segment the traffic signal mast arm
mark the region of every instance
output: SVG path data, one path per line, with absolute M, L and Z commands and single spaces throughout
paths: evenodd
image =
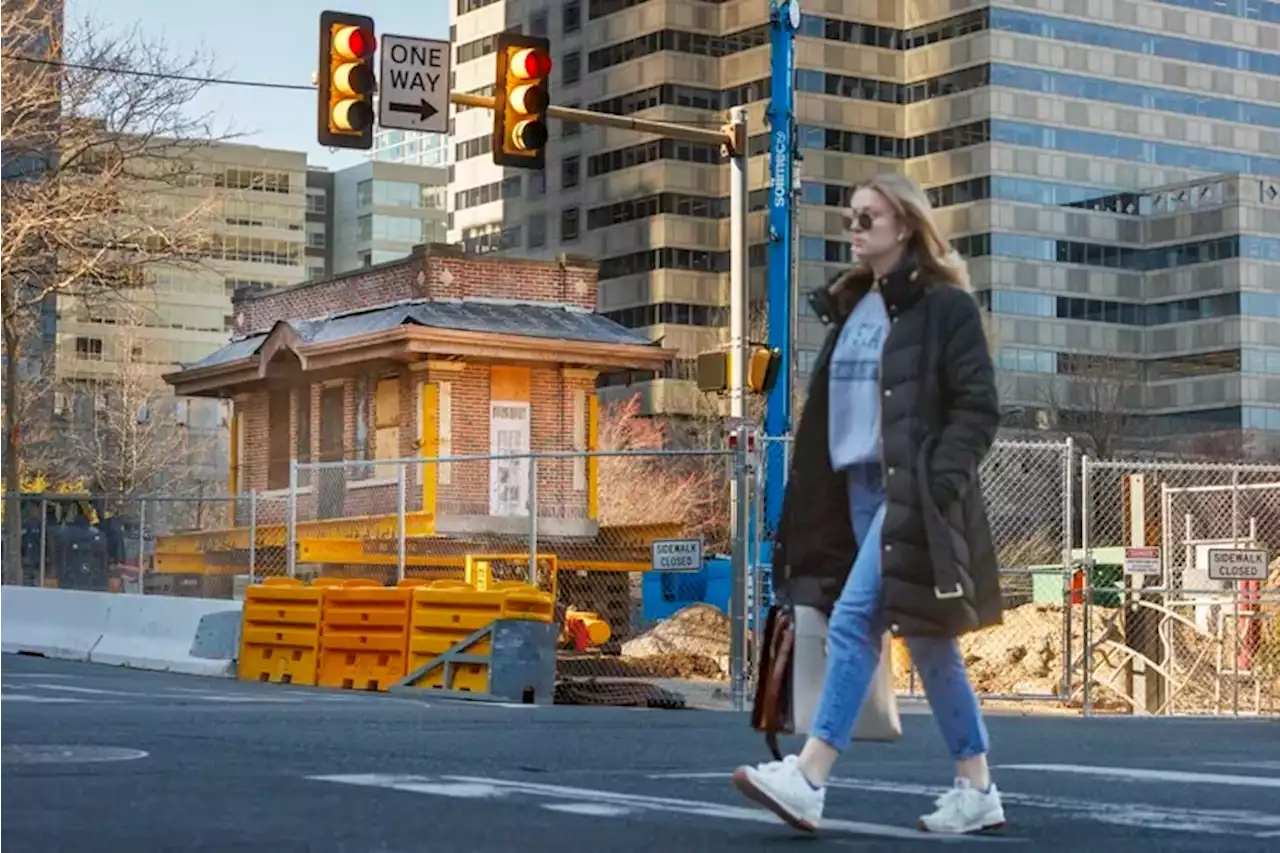
M 656 134 L 664 137 L 697 143 L 728 146 L 732 154 L 746 154 L 746 135 L 731 124 L 726 124 L 719 130 L 689 127 L 684 125 L 629 117 L 574 108 L 550 106 L 545 110 L 549 117 L 581 124 L 610 127 Z M 450 92 L 450 102 L 456 105 L 493 110 L 496 106 L 496 97 L 458 92 Z

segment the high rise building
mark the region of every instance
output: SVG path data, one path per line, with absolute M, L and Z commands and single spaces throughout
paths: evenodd
M 1273 0 L 1025 0 L 994 3 L 950 0 L 814 2 L 804 5 L 796 49 L 796 113 L 802 176 L 798 212 L 799 289 L 819 288 L 850 260 L 845 207 L 855 181 L 883 170 L 904 171 L 927 187 L 944 227 L 970 263 L 975 286 L 994 313 L 1007 403 L 1035 423 L 1078 416 L 1091 384 L 1123 385 L 1116 404 L 1133 408 L 1135 428 L 1150 438 L 1219 430 L 1280 431 L 1280 3 Z M 584 253 L 600 260 L 599 309 L 680 348 L 687 357 L 666 376 L 626 379 L 653 410 L 689 408 L 688 358 L 723 341 L 727 299 L 728 177 L 717 150 L 630 132 L 553 123 L 545 174 L 500 169 L 490 162 L 490 112 L 458 108 L 454 117 L 453 239 L 487 250 L 536 255 Z M 768 179 L 765 111 L 770 97 L 769 4 L 755 0 L 570 0 L 566 2 L 454 0 L 455 90 L 489 93 L 494 81 L 494 34 L 505 29 L 550 36 L 555 60 L 553 103 L 707 126 L 736 104 L 750 106 L 752 208 L 749 226 L 753 297 L 761 300 Z M 825 334 L 816 317 L 800 316 L 797 361 L 803 382 Z
M 131 292 L 118 304 L 85 304 L 71 297 L 60 299 L 58 326 L 58 379 L 65 382 L 110 380 L 122 363 L 147 364 L 158 384 L 160 375 L 183 363 L 193 363 L 225 344 L 232 324 L 230 296 L 239 287 L 275 288 L 299 283 L 307 277 L 304 255 L 306 154 L 219 142 L 200 151 L 188 187 L 164 191 L 171 196 L 176 216 L 201 207 L 208 213 L 200 218 L 209 228 L 209 251 L 199 264 L 163 264 L 147 269 L 147 286 Z
M 374 147 L 370 156 L 374 161 L 433 167 L 447 166 L 449 154 L 449 137 L 443 134 L 434 134 L 376 128 L 374 135 Z
M 327 241 L 328 273 L 333 274 L 400 259 L 410 254 L 417 244 L 446 242 L 447 236 L 447 167 L 404 164 L 370 159 L 335 172 L 328 178 L 328 190 L 321 190 L 322 179 L 313 178 L 310 191 L 316 202 L 327 191 L 329 213 Z

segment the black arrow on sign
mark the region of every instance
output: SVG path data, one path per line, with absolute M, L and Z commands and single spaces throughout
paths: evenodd
M 388 104 L 388 108 L 391 112 L 410 113 L 416 114 L 420 120 L 424 121 L 428 120 L 438 113 L 438 109 L 423 98 L 419 104 L 392 102 Z

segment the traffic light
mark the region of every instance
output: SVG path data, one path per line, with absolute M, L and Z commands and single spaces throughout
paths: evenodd
M 497 36 L 497 64 L 495 80 L 495 99 L 492 153 L 496 165 L 542 170 L 545 163 L 545 147 L 548 139 L 547 114 L 549 103 L 549 80 L 552 67 L 549 39 L 504 32 Z
M 745 389 L 750 393 L 768 393 L 776 382 L 781 364 L 781 356 L 778 350 L 752 344 L 748 349 Z M 728 351 L 714 351 L 697 355 L 695 369 L 696 381 L 700 392 L 723 392 L 729 389 L 732 366 L 732 353 Z
M 372 149 L 375 118 L 373 100 L 376 84 L 373 66 L 376 44 L 374 21 L 369 17 L 341 12 L 325 11 L 320 16 L 318 83 L 318 140 L 323 146 L 367 150 Z
M 746 384 L 748 391 L 759 393 L 767 393 L 772 390 L 777 378 L 781 361 L 780 350 L 761 347 L 751 349 L 748 358 Z

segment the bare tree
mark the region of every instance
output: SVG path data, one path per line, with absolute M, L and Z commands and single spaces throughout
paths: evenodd
M 1083 450 L 1098 458 L 1112 458 L 1122 445 L 1135 445 L 1143 443 L 1135 433 L 1136 422 L 1134 412 L 1139 408 L 1142 385 L 1137 365 L 1133 361 L 1093 356 L 1066 356 L 1068 371 L 1047 379 L 1039 388 L 1040 402 L 1050 423 L 1037 425 L 1073 437 L 1081 444 Z
M 600 458 L 598 471 L 599 517 L 603 525 L 625 525 L 670 522 L 682 524 L 684 535 L 702 537 L 708 548 L 722 547 L 728 536 L 728 476 L 724 458 L 714 456 L 661 454 L 672 444 L 673 428 L 666 419 L 643 415 L 637 395 L 624 402 L 608 405 L 602 413 L 598 430 L 598 447 L 605 451 L 649 451 L 653 454 Z
M 92 19 L 64 27 L 62 3 L 45 0 L 6 0 L 0 28 L 4 49 L 0 72 L 4 180 L 0 264 L 3 294 L 4 400 L 4 481 L 15 490 L 25 473 L 23 427 L 23 364 L 31 348 L 46 346 L 31 335 L 43 315 L 68 297 L 87 304 L 144 286 L 151 265 L 198 264 L 208 248 L 209 197 L 193 197 L 183 188 L 200 183 L 198 151 L 216 138 L 207 117 L 189 115 L 188 106 L 212 73 L 203 57 L 178 57 L 137 29 L 113 35 Z M 7 501 L 5 529 L 18 536 L 17 501 Z
M 126 502 L 138 495 L 161 491 L 180 494 L 200 481 L 192 472 L 210 457 L 214 443 L 208 433 L 190 429 L 190 402 L 175 397 L 159 375 L 169 360 L 150 358 L 150 340 L 146 333 L 149 309 L 131 293 L 129 298 L 118 298 L 111 314 L 115 329 L 110 342 L 114 348 L 111 371 L 100 378 L 58 386 L 66 400 L 70 423 L 64 431 L 67 465 L 91 484 L 92 490 Z

